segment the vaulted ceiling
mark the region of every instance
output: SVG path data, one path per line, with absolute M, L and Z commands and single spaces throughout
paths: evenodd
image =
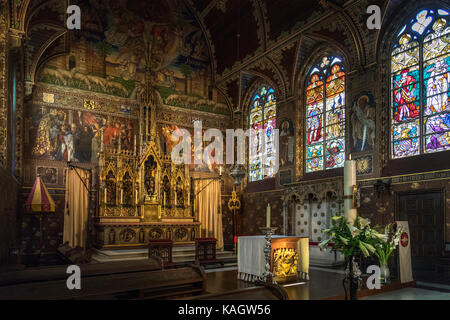
M 295 83 L 295 75 L 300 71 L 301 66 L 321 43 L 332 42 L 341 47 L 342 51 L 350 53 L 349 63 L 357 67 L 366 65 L 375 51 L 367 46 L 377 43 L 378 32 L 369 32 L 365 26 L 366 12 L 368 1 L 362 0 L 172 0 L 184 3 L 202 29 L 207 42 L 211 59 L 211 69 L 214 83 L 220 88 L 230 104 L 237 105 L 241 98 L 242 92 L 259 76 L 273 80 L 284 97 L 289 96 Z M 44 61 L 67 51 L 67 37 L 69 33 L 65 27 L 66 11 L 69 0 L 10 0 L 12 8 L 11 26 L 26 33 L 28 71 L 27 78 L 32 80 L 37 67 Z M 372 0 L 370 4 L 378 4 L 384 11 L 388 6 L 397 7 L 401 0 Z

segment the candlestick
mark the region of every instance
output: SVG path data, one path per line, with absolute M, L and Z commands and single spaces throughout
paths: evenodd
M 353 225 L 356 218 L 357 212 L 356 208 L 353 208 L 353 186 L 356 186 L 356 162 L 353 160 L 351 160 L 351 154 L 349 157 L 350 160 L 345 161 L 344 170 L 344 213 L 346 217 L 348 222 Z
M 268 203 L 266 214 L 266 227 L 269 228 L 271 227 L 271 210 L 270 203 Z
M 278 228 L 272 228 L 269 227 L 265 228 L 259 228 L 264 232 L 265 238 L 264 254 L 265 258 L 265 270 L 260 278 L 260 281 L 267 283 L 276 284 L 276 282 L 274 278 L 274 274 L 271 271 L 271 255 L 272 249 L 271 240 L 272 236 L 277 229 Z

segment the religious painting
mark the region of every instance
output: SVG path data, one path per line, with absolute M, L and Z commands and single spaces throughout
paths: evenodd
M 146 87 L 145 82 L 149 80 L 164 104 L 207 112 L 227 115 L 231 112 L 225 104 L 207 99 L 204 83 L 209 81 L 210 76 L 208 71 L 211 66 L 210 54 L 202 29 L 186 4 L 177 0 L 156 0 L 150 1 L 128 0 L 121 1 L 111 0 L 78 0 L 73 3 L 80 7 L 82 14 L 82 27 L 81 32 L 74 33 L 70 41 L 71 52 L 78 53 L 52 59 L 41 68 L 37 78 L 43 83 L 111 95 L 123 98 L 138 99 L 143 95 Z M 127 107 L 123 106 L 122 113 L 128 113 Z
M 31 155 L 37 158 L 62 161 L 86 162 L 90 162 L 94 163 L 98 162 L 98 154 L 101 150 L 101 140 L 102 134 L 104 147 L 111 148 L 118 148 L 120 143 L 122 150 L 133 150 L 135 133 L 134 128 L 136 125 L 132 120 L 115 117 L 108 117 L 91 112 L 76 111 L 50 108 L 43 115 L 40 111 L 34 116 L 33 125 L 38 129 L 34 132 L 35 138 L 34 143 L 31 147 Z
M 249 108 L 249 126 L 251 130 L 249 142 L 249 182 L 256 181 L 269 177 L 273 177 L 276 158 L 274 140 L 274 129 L 277 128 L 276 124 L 277 106 L 275 93 L 274 89 L 268 86 L 261 86 L 253 95 Z M 290 129 L 285 126 L 287 135 L 293 128 L 292 123 Z
M 279 155 L 280 167 L 291 165 L 294 163 L 295 144 L 294 129 L 293 122 L 289 119 L 284 119 L 279 126 Z
M 183 136 L 181 129 L 183 129 L 189 132 L 191 139 L 190 143 L 191 145 L 190 155 L 191 163 L 188 168 L 193 171 L 206 172 L 215 172 L 218 166 L 214 158 L 215 156 L 215 149 L 208 155 L 208 159 L 204 160 L 204 149 L 211 143 L 202 140 L 207 129 L 202 129 L 202 136 L 199 138 L 203 141 L 198 147 L 197 145 L 198 151 L 194 143 L 194 130 L 191 128 L 181 128 L 176 125 L 172 125 L 162 124 L 159 130 L 160 136 L 160 147 L 163 154 L 170 156 L 173 148 L 180 142 L 182 138 L 174 141 L 172 139 L 172 134 L 175 133 L 179 137 Z M 199 164 L 195 164 L 196 160 L 203 163 Z M 226 156 L 224 151 L 224 153 L 224 159 Z M 198 157 L 197 159 L 194 157 Z
M 369 151 L 374 149 L 376 138 L 376 109 L 374 96 L 368 92 L 362 92 L 355 98 L 352 106 L 350 120 L 351 118 L 351 134 L 350 138 L 351 144 L 351 152 L 353 153 Z
M 450 150 L 450 93 L 449 89 L 450 71 L 450 43 L 448 39 L 450 34 L 449 13 L 444 10 L 423 9 L 411 21 L 400 30 L 397 40 L 393 47 L 391 58 L 392 87 L 391 152 L 393 158 L 399 158 L 441 151 Z
M 306 147 L 306 173 L 343 167 L 345 159 L 345 103 L 346 99 L 345 86 L 345 73 L 341 58 L 331 56 L 322 58 L 320 62 L 314 66 L 310 74 L 306 89 L 306 126 L 305 131 L 307 144 Z
M 36 169 L 36 175 L 40 177 L 42 177 L 41 178 L 45 184 L 56 185 L 58 182 L 58 172 L 57 168 L 47 167 L 37 166 Z

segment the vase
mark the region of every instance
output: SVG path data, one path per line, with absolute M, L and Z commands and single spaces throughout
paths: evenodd
M 389 284 L 390 282 L 390 271 L 388 266 L 387 263 L 380 263 L 380 282 L 383 284 Z
M 348 260 L 348 266 L 349 272 L 347 276 L 343 279 L 343 285 L 345 293 L 345 300 L 357 300 L 357 294 L 359 286 L 359 280 L 358 276 L 354 274 L 354 257 L 350 257 Z

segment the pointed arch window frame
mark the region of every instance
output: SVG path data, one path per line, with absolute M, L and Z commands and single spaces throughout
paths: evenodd
M 331 54 L 324 56 L 310 68 L 308 73 L 304 92 L 305 96 L 305 117 L 304 128 L 305 132 L 304 137 L 305 141 L 304 146 L 305 158 L 304 165 L 306 174 L 344 167 L 346 148 L 346 123 L 347 79 L 346 68 L 342 58 L 338 55 Z M 339 108 L 341 113 L 338 117 L 338 122 L 331 122 L 329 116 L 336 116 L 329 107 L 328 101 L 338 99 L 339 95 L 341 99 Z M 343 80 L 342 84 L 343 90 L 336 90 L 337 94 L 328 96 L 327 93 L 328 85 L 339 79 Z M 311 102 L 308 94 L 315 90 L 314 83 L 318 86 L 322 86 L 322 90 L 317 91 L 318 97 Z M 329 160 L 335 162 L 335 165 L 326 166 L 328 157 L 327 153 L 334 158 Z M 340 134 L 333 137 L 329 139 L 328 134 L 333 131 L 337 133 L 340 129 Z M 322 108 L 317 110 L 313 116 L 314 111 L 313 106 L 321 104 Z M 334 147 L 327 151 L 327 147 L 332 145 L 326 145 L 330 141 L 335 143 Z M 336 73 L 332 73 L 335 66 L 340 66 Z M 333 154 L 331 150 L 340 147 L 339 151 Z M 317 75 L 317 80 L 313 81 L 313 77 Z M 331 80 L 329 78 L 336 74 Z M 317 125 L 320 116 L 319 126 Z M 321 136 L 317 140 L 317 135 Z M 311 124 L 315 123 L 315 127 Z
M 389 113 L 390 117 L 389 128 L 389 158 L 394 160 L 450 150 L 450 143 L 438 150 L 431 150 L 433 146 L 432 141 L 438 141 L 442 135 L 427 131 L 427 121 L 432 118 L 436 119 L 442 116 L 450 116 L 450 103 L 447 102 L 447 110 L 425 115 L 429 99 L 443 94 L 429 95 L 427 87 L 429 79 L 434 79 L 441 74 L 432 76 L 430 72 L 426 71 L 435 68 L 426 69 L 436 61 L 442 57 L 450 63 L 450 50 L 427 59 L 424 54 L 426 45 L 437 39 L 445 37 L 450 38 L 450 33 L 439 34 L 434 38 L 429 38 L 435 33 L 434 26 L 443 17 L 446 21 L 444 31 L 450 28 L 450 8 L 432 7 L 419 9 L 409 15 L 403 24 L 398 28 L 391 42 L 389 53 Z M 399 69 L 394 67 L 394 58 L 414 50 L 418 51 L 415 57 L 417 63 L 404 65 L 404 67 Z M 418 92 L 416 99 L 401 104 L 404 88 L 407 94 L 411 93 L 411 87 Z M 419 106 L 418 115 L 414 117 L 404 118 L 404 114 L 415 114 L 414 108 L 409 108 L 413 103 L 415 107 Z M 426 10 L 425 18 L 419 23 L 419 15 L 423 14 Z M 450 126 L 447 130 L 443 130 L 443 134 L 447 134 L 450 139 Z M 447 101 L 449 101 L 450 88 L 447 87 Z M 408 153 L 407 146 L 412 146 L 413 150 Z M 447 68 L 447 77 L 450 77 L 450 68 Z M 397 121 L 401 117 L 406 120 Z M 405 81 L 406 85 L 399 85 Z
M 269 161 L 276 161 L 275 149 L 273 141 L 267 140 L 267 136 L 263 141 L 266 142 L 266 148 L 262 147 L 262 152 L 255 152 L 254 147 L 254 143 L 255 139 L 258 139 L 258 132 L 254 130 L 257 125 L 262 127 L 259 129 L 264 129 L 266 124 L 271 123 L 270 127 L 276 130 L 278 112 L 277 97 L 275 89 L 270 84 L 264 83 L 256 86 L 253 90 L 248 106 L 247 124 L 250 131 L 248 150 L 248 182 L 254 182 L 261 181 L 267 178 L 271 178 L 275 176 L 274 169 L 275 165 L 266 163 Z M 258 160 L 260 163 L 260 168 L 255 166 Z M 260 119 L 258 120 L 253 117 L 260 115 Z M 256 102 L 258 102 L 258 107 L 254 106 Z M 272 132 L 271 136 L 273 140 L 274 135 Z M 262 90 L 266 90 L 265 94 Z

